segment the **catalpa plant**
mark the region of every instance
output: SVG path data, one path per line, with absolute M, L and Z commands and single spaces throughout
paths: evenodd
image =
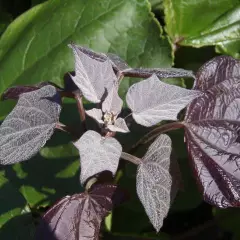
M 185 139 L 196 179 L 205 200 L 209 203 L 221 208 L 240 206 L 240 65 L 238 61 L 230 57 L 224 56 L 216 57 L 204 65 L 195 75 L 190 71 L 172 68 L 137 69 L 129 67 L 123 60 L 113 54 L 96 53 L 91 50 L 74 44 L 70 44 L 75 60 L 75 70 L 69 74 L 66 79 L 64 89 L 50 82 L 43 83 L 33 86 L 18 86 L 10 88 L 3 94 L 2 100 L 17 99 L 18 101 L 15 107 L 2 123 L 0 129 L 0 164 L 11 164 L 27 160 L 36 154 L 53 134 L 55 129 L 59 129 L 72 135 L 74 146 L 79 150 L 81 171 L 80 182 L 86 188 L 85 192 L 69 196 L 65 196 L 45 213 L 37 230 L 36 239 L 68 240 L 89 239 L 99 239 L 102 219 L 115 207 L 126 199 L 125 192 L 114 183 L 113 178 L 118 170 L 119 160 L 126 160 L 137 165 L 136 184 L 136 192 L 154 228 L 159 231 L 177 192 L 181 180 L 177 162 L 172 153 L 171 139 L 164 133 L 179 128 L 185 128 Z M 75 98 L 82 123 L 80 132 L 72 129 L 59 121 L 63 97 Z M 116 134 L 131 134 L 131 126 L 134 122 L 145 127 L 152 127 L 150 131 L 124 153 L 121 144 L 116 138 Z M 123 101 L 118 94 L 120 84 L 124 77 L 136 77 L 145 79 L 130 86 L 126 95 L 126 103 L 130 111 L 128 115 L 124 117 L 123 108 Z M 158 78 L 186 77 L 195 79 L 194 88 L 190 90 L 165 83 Z M 136 149 L 149 142 L 151 144 L 142 158 L 133 155 Z M 97 131 L 88 128 L 90 118 L 94 119 L 98 126 Z M 96 105 L 91 109 L 86 111 L 83 102 L 90 102 Z M 186 107 L 184 120 L 179 120 L 178 116 L 180 111 Z M 109 177 L 101 178 L 106 173 L 111 173 Z

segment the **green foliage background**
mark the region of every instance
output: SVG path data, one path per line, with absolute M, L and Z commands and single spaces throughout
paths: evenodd
M 204 62 L 221 53 L 240 58 L 240 0 L 234 0 L 150 0 L 51 0 L 47 1 L 37 0 L 0 0 L 0 95 L 11 85 L 32 84 L 49 80 L 62 86 L 64 73 L 74 69 L 72 52 L 66 45 L 71 41 L 91 48 L 97 51 L 116 53 L 124 59 L 133 67 L 179 67 L 196 71 Z M 52 204 L 58 199 L 66 195 L 82 191 L 79 181 L 79 158 L 78 153 L 71 143 L 71 138 L 57 131 L 52 138 L 36 157 L 26 162 L 5 167 L 0 167 L 0 239 L 22 239 L 27 240 L 33 239 L 35 229 L 40 215 Z M 118 174 L 118 183 L 131 192 L 131 198 L 129 202 L 116 209 L 105 221 L 105 232 L 102 239 L 203 239 L 240 239 L 240 229 L 238 225 L 240 218 L 240 210 L 232 209 L 224 210 L 216 209 L 203 202 L 192 175 L 186 150 L 182 131 L 174 131 L 171 135 L 183 176 L 183 188 L 179 193 L 175 201 L 160 233 L 155 233 L 136 195 L 135 184 L 135 166 L 128 165 Z M 60 121 L 79 126 L 78 114 L 74 102 L 66 99 Z M 135 128 L 131 138 L 122 136 L 119 139 L 124 146 L 128 146 L 136 141 L 146 130 Z M 15 104 L 12 100 L 0 104 L 0 118 L 2 121 Z M 120 89 L 120 95 L 124 97 L 128 87 L 138 80 L 134 79 L 123 79 Z M 167 79 L 172 84 L 190 88 L 192 84 L 192 80 L 176 79 Z

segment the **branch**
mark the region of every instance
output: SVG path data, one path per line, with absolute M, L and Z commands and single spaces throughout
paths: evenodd
M 166 132 L 173 130 L 174 130 L 185 127 L 183 126 L 185 125 L 181 122 L 172 122 L 174 123 L 170 123 L 162 125 L 158 127 L 157 127 L 148 133 L 144 136 L 135 144 L 131 147 L 130 152 L 134 152 L 139 146 L 147 143 L 151 141 L 157 137 L 159 135 Z
M 76 130 L 70 127 L 65 125 L 65 124 L 58 122 L 55 127 L 55 128 L 67 133 L 71 135 L 74 141 L 78 139 L 79 139 L 79 137 L 76 131 L 74 131 Z

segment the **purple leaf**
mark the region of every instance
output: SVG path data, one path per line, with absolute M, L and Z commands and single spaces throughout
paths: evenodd
M 164 218 L 167 216 L 172 201 L 175 196 L 178 189 L 179 184 L 175 176 L 171 176 L 172 172 L 176 172 L 175 168 L 173 171 L 172 167 L 178 167 L 177 163 L 171 164 L 174 159 L 170 160 L 170 157 L 172 149 L 171 144 L 171 139 L 165 134 L 161 135 L 152 143 L 147 152 L 142 159 L 142 163 L 138 165 L 137 178 L 137 193 L 151 222 L 156 230 L 159 231 L 163 223 Z
M 236 68 L 237 61 L 229 57 L 219 57 L 212 60 L 203 66 L 197 74 L 198 78 L 196 84 L 195 89 L 207 90 L 206 92 L 193 101 L 188 107 L 185 119 L 185 132 L 188 150 L 193 161 L 193 165 L 195 173 L 203 193 L 205 200 L 211 204 L 223 208 L 234 206 L 240 206 L 240 84 L 239 69 Z
M 137 123 L 147 127 L 153 126 L 163 120 L 177 120 L 177 116 L 180 110 L 187 106 L 191 101 L 199 95 L 199 91 L 190 90 L 182 88 L 172 85 L 161 82 L 155 74 L 149 78 L 132 85 L 127 92 L 126 99 L 128 106 L 132 111 L 132 115 L 134 119 Z
M 239 81 L 240 80 L 233 77 L 238 77 L 239 79 L 240 73 L 240 61 L 233 58 L 229 56 L 218 56 L 209 61 L 202 66 L 199 70 L 196 75 L 196 80 L 194 88 L 195 90 L 199 90 L 204 91 L 220 83 L 225 80 L 230 80 L 232 77 L 234 82 L 235 80 L 239 82 Z
M 129 68 L 126 62 L 123 60 L 118 56 L 116 54 L 108 53 L 107 54 L 94 52 L 94 51 L 88 48 L 84 47 L 78 45 L 77 48 L 83 53 L 87 55 L 91 58 L 100 62 L 105 62 L 106 60 L 110 60 L 111 63 L 113 68 L 116 72 L 121 71 L 125 69 Z
M 127 125 L 124 119 L 122 118 L 117 118 L 115 121 L 114 125 L 108 125 L 108 129 L 111 131 L 116 132 L 121 132 L 126 133 L 131 131 L 129 130 Z
M 102 110 L 100 109 L 95 108 L 85 111 L 87 115 L 96 120 L 98 123 L 103 124 L 104 122 L 102 119 L 103 113 L 102 115 Z
M 114 85 L 110 91 L 109 92 L 105 100 L 103 101 L 102 106 L 102 111 L 105 112 L 111 113 L 115 116 L 119 114 L 121 111 L 123 104 L 123 102 L 121 98 L 119 97 L 118 92 L 117 86 Z
M 35 91 L 21 94 L 17 104 L 10 114 L 4 120 L 0 127 L 0 164 L 10 164 L 26 160 L 30 158 L 38 152 L 45 144 L 47 140 L 51 137 L 58 122 L 61 109 L 61 99 L 55 87 L 48 85 Z
M 75 76 L 71 76 L 74 82 L 82 92 L 83 96 L 88 100 L 93 103 L 97 103 L 101 102 L 101 100 L 106 90 L 108 91 L 112 88 L 113 84 L 117 82 L 117 79 L 110 62 L 108 59 L 104 62 L 100 62 L 93 59 L 79 50 L 77 46 L 72 44 L 68 46 L 72 48 L 75 58 Z
M 115 175 L 118 165 L 122 150 L 121 144 L 115 139 L 111 137 L 103 137 L 98 133 L 94 131 L 90 130 L 83 134 L 81 138 L 76 142 L 74 144 L 80 153 L 81 169 L 81 183 L 84 184 L 87 179 L 92 176 L 96 174 L 106 170 L 111 171 Z
M 64 197 L 53 206 L 45 213 L 37 230 L 36 235 L 36 240 L 84 240 L 95 240 L 99 239 L 99 233 L 102 220 L 105 218 L 115 205 L 121 203 L 124 199 L 123 193 L 119 191 L 116 185 L 110 184 L 104 185 L 94 185 L 89 192 Z

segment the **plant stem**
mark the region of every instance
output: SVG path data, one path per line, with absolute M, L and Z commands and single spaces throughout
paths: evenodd
M 86 118 L 85 111 L 82 100 L 82 95 L 81 97 L 80 93 L 76 93 L 75 96 L 75 98 L 77 102 L 78 111 L 80 116 L 80 119 L 82 123 L 83 131 L 86 131 L 87 129 L 86 122 Z
M 142 162 L 140 158 L 137 157 L 132 155 L 125 152 L 122 152 L 121 154 L 121 158 L 130 162 L 136 165 L 142 164 L 140 163 Z
M 185 125 L 181 122 L 172 122 L 174 123 L 170 123 L 162 125 L 158 127 L 157 127 L 148 133 L 144 136 L 135 144 L 131 147 L 130 152 L 134 152 L 139 146 L 147 143 L 151 141 L 159 135 L 166 132 L 177 129 L 185 127 L 183 126 Z

